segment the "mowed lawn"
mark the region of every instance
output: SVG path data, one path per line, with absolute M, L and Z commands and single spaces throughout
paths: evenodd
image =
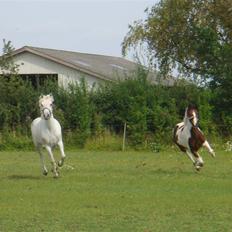
M 1 161 L 0 174 L 0 232 L 17 231 L 22 232 L 56 231 L 60 232 L 65 231 L 69 232 L 91 231 L 96 232 L 113 231 L 122 232 L 126 231 L 151 232 L 179 232 L 183 231 L 206 232 L 232 231 L 232 152 L 227 152 L 220 150 L 216 150 L 217 156 L 214 160 L 205 151 L 201 152 L 205 161 L 202 171 L 197 173 L 186 156 L 175 149 L 170 149 L 159 153 L 145 152 L 115 152 L 67 151 L 67 158 L 65 166 L 60 170 L 60 176 L 57 180 L 53 178 L 51 172 L 46 177 L 41 174 L 39 158 L 35 152 L 0 152 Z M 47 162 L 50 171 L 50 162 L 47 158 Z

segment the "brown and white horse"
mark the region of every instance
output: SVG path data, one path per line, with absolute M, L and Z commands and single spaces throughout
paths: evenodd
M 183 122 L 179 123 L 175 126 L 174 132 L 174 136 L 173 138 L 175 143 L 180 149 L 182 151 L 186 153 L 193 163 L 197 171 L 199 171 L 201 167 L 202 167 L 204 163 L 202 158 L 199 154 L 198 151 L 202 146 L 206 147 L 210 154 L 215 158 L 215 154 L 213 150 L 206 139 L 203 133 L 198 126 L 198 113 L 196 107 L 192 106 L 188 106 L 185 111 L 185 114 Z

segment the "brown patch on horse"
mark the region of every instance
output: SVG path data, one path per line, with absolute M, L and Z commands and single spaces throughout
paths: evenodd
M 178 129 L 182 127 L 183 130 L 184 126 L 179 126 L 181 127 L 177 126 L 176 126 L 174 130 L 173 136 L 173 140 L 175 144 L 179 147 L 182 152 L 186 152 L 187 149 L 183 146 L 179 144 L 178 144 L 177 140 L 178 142 L 178 137 L 176 133 Z
M 188 119 L 189 118 L 193 116 L 194 109 L 189 109 L 188 107 L 187 114 Z
M 188 106 L 187 111 L 187 116 L 188 118 L 192 117 L 194 112 L 196 113 L 197 112 L 197 108 L 194 106 Z
M 195 153 L 201 148 L 202 144 L 206 141 L 205 137 L 201 131 L 198 127 L 192 127 L 190 133 L 191 133 L 191 137 L 189 139 L 189 146 L 192 152 Z
M 186 152 L 188 150 L 183 146 L 181 145 L 176 142 L 176 144 L 180 149 L 182 152 Z

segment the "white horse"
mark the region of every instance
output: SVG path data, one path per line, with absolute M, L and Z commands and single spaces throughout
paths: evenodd
M 58 166 L 62 166 L 64 162 L 66 156 L 64 152 L 64 148 L 62 138 L 62 133 L 60 124 L 53 116 L 53 104 L 54 100 L 53 96 L 50 94 L 46 95 L 40 96 L 39 100 L 39 104 L 41 115 L 42 116 L 37 118 L 32 122 L 31 127 L 32 136 L 34 144 L 40 156 L 41 163 L 42 167 L 42 171 L 44 175 L 47 175 L 48 171 L 45 165 L 44 158 L 42 152 L 43 146 L 47 151 L 50 157 L 52 164 L 52 170 L 54 174 L 54 177 L 58 177 L 58 168 L 52 152 L 53 148 L 58 144 L 61 154 L 61 159 L 58 163 Z
M 210 154 L 214 157 L 215 157 L 215 155 L 214 151 L 209 144 L 205 137 L 203 133 L 197 125 L 198 125 L 198 113 L 196 108 L 192 106 L 190 106 L 186 108 L 183 122 L 177 124 L 174 130 L 174 136 L 173 138 L 175 143 L 180 149 L 182 151 L 186 153 L 193 163 L 197 171 L 199 171 L 201 167 L 202 167 L 204 163 L 202 158 L 199 154 L 198 151 L 202 146 L 206 147 Z

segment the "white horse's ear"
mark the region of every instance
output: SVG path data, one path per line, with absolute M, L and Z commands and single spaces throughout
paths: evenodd
M 38 104 L 41 105 L 41 102 L 44 96 L 42 93 L 39 97 L 39 99 Z
M 51 97 L 52 102 L 54 102 L 54 98 L 52 94 L 50 92 L 49 96 Z

